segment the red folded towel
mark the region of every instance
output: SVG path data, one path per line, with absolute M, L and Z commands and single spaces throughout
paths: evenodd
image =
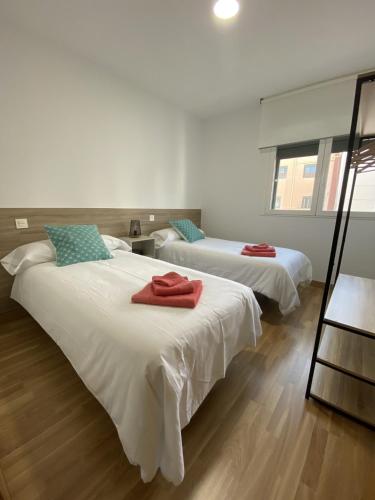
M 276 249 L 272 246 L 265 243 L 261 243 L 263 244 L 253 245 L 245 245 L 244 249 L 245 251 L 258 252 L 267 252 L 271 251 L 274 252 L 275 250 Z
M 192 293 L 179 295 L 163 296 L 158 296 L 153 293 L 152 283 L 147 284 L 141 291 L 132 296 L 132 303 L 138 303 L 154 305 L 175 307 L 194 308 L 198 302 L 202 292 L 202 280 L 194 280 L 189 283 L 192 283 L 194 290 Z
M 154 294 L 158 296 L 166 296 L 179 295 L 188 294 L 194 292 L 194 286 L 192 282 L 185 279 L 178 284 L 171 286 L 167 286 L 159 285 L 152 281 L 152 289 Z
M 175 272 L 169 272 L 164 275 L 160 276 L 153 276 L 151 281 L 155 284 L 166 287 L 171 287 L 176 285 L 184 281 L 187 281 L 187 277 L 184 277 L 179 274 Z
M 276 257 L 276 252 L 274 251 L 265 251 L 259 252 L 261 251 L 254 251 L 256 252 L 246 250 L 242 250 L 241 255 L 247 256 L 264 257 Z

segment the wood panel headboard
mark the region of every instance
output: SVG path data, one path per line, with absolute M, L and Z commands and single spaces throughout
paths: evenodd
M 130 219 L 140 219 L 143 234 L 148 234 L 153 231 L 169 226 L 168 221 L 172 219 L 190 218 L 199 228 L 201 224 L 201 209 L 143 209 L 81 208 L 77 209 L 73 208 L 0 208 L 0 258 L 4 256 L 18 246 L 35 241 L 48 239 L 43 227 L 46 224 L 97 224 L 101 233 L 118 237 L 129 235 Z M 0 313 L 8 311 L 17 307 L 16 303 L 9 298 L 13 279 L 0 265 Z M 15 229 L 15 218 L 28 218 L 29 229 Z M 149 222 L 149 214 L 155 214 L 155 221 Z

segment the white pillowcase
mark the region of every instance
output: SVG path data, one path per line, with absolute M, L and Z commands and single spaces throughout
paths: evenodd
M 131 248 L 129 244 L 124 241 L 118 238 L 107 235 L 101 235 L 104 241 L 104 242 L 108 249 L 110 251 L 117 250 L 115 249 L 126 251 L 131 251 Z
M 182 239 L 178 232 L 175 229 L 171 228 L 165 228 L 151 233 L 150 236 L 151 237 L 155 239 L 155 246 L 157 249 L 162 247 L 166 244 L 173 241 L 180 240 Z
M 183 239 L 179 233 L 173 228 L 166 228 L 161 230 L 155 231 L 150 234 L 150 237 L 153 237 L 155 240 L 155 245 L 156 249 L 158 249 L 171 242 L 174 241 Z M 205 236 L 205 232 L 201 229 L 199 227 L 199 231 Z
M 38 264 L 56 260 L 56 255 L 55 250 L 52 244 L 49 240 L 44 240 L 23 245 L 18 247 L 10 253 L 1 259 L 1 263 L 7 272 L 12 276 L 22 272 L 32 266 Z
M 52 262 L 56 260 L 56 252 L 54 247 L 50 240 L 43 240 L 23 245 L 18 247 L 0 260 L 0 262 L 8 273 L 12 276 L 18 274 L 35 265 L 47 262 Z M 103 240 L 109 251 L 117 250 L 130 251 L 131 247 L 123 240 L 107 235 L 102 235 Z

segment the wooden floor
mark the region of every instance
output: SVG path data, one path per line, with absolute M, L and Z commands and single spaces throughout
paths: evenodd
M 84 386 L 56 345 L 29 316 L 4 318 L 0 325 L 0 486 L 4 499 L 43 500 L 119 499 L 193 500 L 373 500 L 375 496 L 375 433 L 304 398 L 304 393 L 321 293 L 319 288 L 311 287 L 301 291 L 303 306 L 284 320 L 277 314 L 274 304 L 264 302 L 263 335 L 256 349 L 249 349 L 241 353 L 231 364 L 226 379 L 218 382 L 183 433 L 186 474 L 183 484 L 176 488 L 158 475 L 151 484 L 142 484 L 138 468 L 130 465 L 125 457 L 110 418 Z

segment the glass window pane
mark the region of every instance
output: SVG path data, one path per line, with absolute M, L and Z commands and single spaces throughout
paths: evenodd
M 308 177 L 315 177 L 316 169 L 316 164 L 306 164 L 308 165 L 304 165 L 304 171 L 303 175 L 305 178 Z
M 311 208 L 312 198 L 311 196 L 303 196 L 301 204 L 301 208 L 308 209 L 310 209 Z
M 375 171 L 364 171 L 357 174 L 351 210 L 354 212 L 375 212 Z
M 311 156 L 303 156 L 292 158 L 279 158 L 274 181 L 274 188 L 272 208 L 275 210 L 294 210 L 307 211 L 311 210 L 311 205 L 315 181 L 317 161 L 318 161 L 318 154 Z
M 346 160 L 347 156 L 347 152 L 340 152 L 331 154 L 323 204 L 323 211 L 336 211 L 338 206 Z M 352 212 L 375 212 L 375 171 L 366 171 L 358 173 L 353 197 L 352 208 Z M 353 180 L 354 170 L 350 170 L 349 179 L 344 209 L 347 209 Z
M 333 211 L 337 210 L 338 206 L 342 183 L 346 160 L 347 156 L 347 152 L 340 152 L 336 153 L 331 153 L 330 160 L 323 204 L 323 211 Z M 350 194 L 350 190 L 353 176 L 353 171 L 351 171 L 349 181 L 347 193 L 347 198 Z

